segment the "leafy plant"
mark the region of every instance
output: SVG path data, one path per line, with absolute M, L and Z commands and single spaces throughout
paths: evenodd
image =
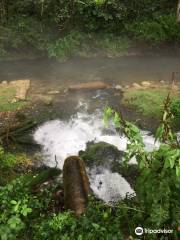
M 176 118 L 180 119 L 180 99 L 176 99 L 172 101 L 171 106 L 171 110 L 175 117 L 178 117 Z
M 155 14 L 152 18 L 153 19 L 146 18 L 142 20 L 137 21 L 131 24 L 127 24 L 126 27 L 127 30 L 132 33 L 133 33 L 134 37 L 140 40 L 144 40 L 153 44 L 154 45 L 158 45 L 165 42 L 172 42 L 177 41 L 175 42 L 180 42 L 180 38 L 179 27 L 178 23 L 176 21 L 176 17 L 175 13 L 171 13 L 166 15 Z
M 34 240 L 40 239 L 55 240 L 55 239 L 59 240 L 64 239 L 69 240 L 73 239 L 78 240 L 105 239 L 109 240 L 114 239 L 120 240 L 123 239 L 123 236 L 119 226 L 118 216 L 113 211 L 111 207 L 105 205 L 100 201 L 98 201 L 91 197 L 86 213 L 82 216 L 77 219 L 71 212 L 66 212 L 53 215 L 51 218 L 45 219 L 40 222 L 39 225 L 34 226 Z
M 84 48 L 88 48 L 87 47 L 84 42 L 87 40 L 88 40 L 88 36 L 86 36 L 82 33 L 75 31 L 74 31 L 61 38 L 59 38 L 56 42 L 49 45 L 47 49 L 49 57 L 55 57 L 63 60 L 79 52 Z
M 162 125 L 158 128 L 155 139 L 160 141 L 160 145 L 158 149 L 154 149 L 151 153 L 146 151 L 139 129 L 134 125 L 122 119 L 121 114 L 108 107 L 105 109 L 104 120 L 107 124 L 111 117 L 113 119 L 115 126 L 121 130 L 125 134 L 129 141 L 125 156 L 125 164 L 133 157 L 136 157 L 140 173 L 137 183 L 136 190 L 138 201 L 142 207 L 141 208 L 146 214 L 143 224 L 144 227 L 168 228 L 173 229 L 176 227 L 179 217 L 178 210 L 180 207 L 178 201 L 180 182 L 180 156 L 179 143 L 176 136 L 172 132 L 170 125 L 173 116 L 170 109 L 170 101 L 169 94 L 165 101 Z
M 23 217 L 27 216 L 32 210 L 28 205 L 29 198 L 27 194 L 25 185 L 19 179 L 12 182 L 12 183 L 0 188 L 0 208 L 1 212 L 0 221 L 0 233 L 1 239 L 5 240 L 12 239 L 16 239 L 17 235 L 25 226 L 24 222 L 23 221 Z
M 1 211 L 0 220 L 0 239 L 4 240 L 19 239 L 19 236 L 26 234 L 36 221 L 45 217 L 45 215 L 49 215 L 49 209 L 54 203 L 53 199 L 53 195 L 59 185 L 59 182 L 54 182 L 53 186 L 47 186 L 41 190 L 37 191 L 37 193 L 33 195 L 33 189 L 41 183 L 43 177 L 48 174 L 46 170 L 45 173 L 34 174 L 34 175 L 30 174 L 24 175 L 15 179 L 8 184 L 3 187 L 0 187 L 0 213 Z M 54 174 L 60 171 L 55 172 L 53 169 Z

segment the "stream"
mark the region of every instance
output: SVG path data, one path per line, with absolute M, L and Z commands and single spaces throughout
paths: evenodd
M 63 87 L 67 87 L 71 84 L 94 81 L 100 80 L 112 85 L 119 85 L 123 86 L 131 84 L 134 82 L 138 83 L 142 81 L 163 81 L 168 82 L 171 80 L 172 72 L 178 72 L 180 68 L 180 61 L 179 57 L 171 57 L 167 56 L 159 57 L 137 57 L 124 57 L 111 59 L 109 58 L 85 59 L 78 58 L 70 60 L 64 63 L 61 63 L 44 59 L 6 62 L 0 62 L 0 81 L 6 80 L 9 81 L 19 79 L 31 79 L 31 85 L 30 93 L 34 96 L 41 93 L 45 94 L 50 90 L 56 90 Z M 58 163 L 58 167 L 62 170 L 64 161 L 69 156 L 74 155 L 78 155 L 79 151 L 86 149 L 86 144 L 91 141 L 98 142 L 106 142 L 115 146 L 120 150 L 124 152 L 126 149 L 127 141 L 126 137 L 117 133 L 112 124 L 106 129 L 103 123 L 103 109 L 107 104 L 117 108 L 122 97 L 120 93 L 112 90 L 95 90 L 91 92 L 71 94 L 62 96 L 57 95 L 50 113 L 53 116 L 51 121 L 46 121 L 34 131 L 33 136 L 36 143 L 40 144 L 42 148 L 41 152 L 46 165 L 53 167 L 56 166 L 55 157 Z M 128 181 L 117 172 L 113 172 L 107 167 L 98 168 L 94 167 L 87 169 L 90 181 L 91 188 L 96 196 L 108 203 L 112 202 L 116 202 L 124 198 L 128 195 L 134 196 L 135 193 Z M 154 138 L 150 132 L 142 130 L 142 134 L 148 151 L 152 151 L 155 147 L 158 147 L 158 143 L 154 144 Z M 129 164 L 136 164 L 136 159 L 131 159 Z M 176 74 L 176 81 L 180 81 L 180 74 Z M 53 115 L 54 111 L 59 114 Z
M 74 155 L 78 155 L 79 151 L 86 150 L 86 144 L 92 141 L 96 143 L 101 142 L 105 142 L 114 145 L 120 150 L 124 152 L 128 142 L 126 137 L 117 133 L 112 123 L 109 126 L 107 130 L 103 122 L 103 116 L 102 109 L 97 109 L 91 114 L 88 113 L 88 103 L 80 101 L 76 109 L 77 113 L 72 116 L 69 120 L 60 120 L 58 119 L 46 122 L 35 131 L 33 136 L 35 141 L 42 146 L 42 154 L 46 165 L 53 167 L 56 165 L 56 161 L 58 162 L 58 166 L 61 170 L 63 168 L 64 160 L 68 157 Z M 94 166 L 88 170 L 89 179 L 91 188 L 96 196 L 108 203 L 116 202 L 126 197 L 127 195 L 134 196 L 135 193 L 126 179 L 116 172 L 112 172 L 107 166 L 98 167 Z M 159 146 L 158 143 L 154 144 L 155 140 L 149 131 L 142 131 L 143 138 L 146 145 L 146 149 L 150 151 Z M 136 160 L 132 158 L 128 164 L 136 164 Z M 99 99 L 102 95 L 98 95 Z M 120 163 L 123 159 L 119 159 Z

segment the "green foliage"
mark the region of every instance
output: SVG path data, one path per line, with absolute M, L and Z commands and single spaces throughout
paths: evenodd
M 174 116 L 178 118 L 180 121 L 180 99 L 176 99 L 172 101 L 171 106 L 171 110 Z
M 82 216 L 77 219 L 72 213 L 68 212 L 61 213 L 53 215 L 52 217 L 41 221 L 39 225 L 34 226 L 34 235 L 33 240 L 41 239 L 54 240 L 59 240 L 63 239 L 70 240 L 72 239 L 77 240 L 105 239 L 108 240 L 115 239 L 119 240 L 124 239 L 121 231 L 119 225 L 120 224 L 119 220 L 121 215 L 116 214 L 111 207 L 105 205 L 100 201 L 98 201 L 92 198 L 89 203 L 86 213 Z
M 124 100 L 123 98 L 124 103 L 132 106 L 136 108 L 139 112 L 145 116 L 154 116 L 160 118 L 163 112 L 163 103 L 165 98 L 168 94 L 168 89 L 164 88 L 165 89 L 162 88 L 160 92 L 159 89 L 131 89 L 131 88 L 125 92 L 124 95 Z M 173 101 L 175 101 L 176 102 L 180 95 L 178 93 L 173 96 Z
M 135 22 L 131 24 L 127 24 L 126 29 L 133 34 L 136 38 L 140 40 L 144 40 L 155 45 L 157 45 L 166 42 L 180 42 L 180 27 L 176 20 L 176 14 L 174 13 L 169 13 L 171 14 L 163 15 L 157 14 L 150 19 L 146 18 L 142 20 L 136 21 Z
M 12 181 L 4 187 L 0 187 L 0 213 L 1 211 L 0 220 L 0 239 L 5 240 L 11 240 L 18 239 L 21 234 L 25 235 L 29 230 L 37 219 L 45 216 L 45 214 L 49 215 L 48 208 L 51 201 L 52 201 L 51 205 L 53 205 L 52 197 L 54 192 L 59 186 L 59 182 L 54 182 L 54 186 L 48 186 L 35 194 L 32 194 L 33 187 L 38 186 L 39 182 L 38 180 L 40 176 L 37 174 L 35 175 L 29 174 L 20 177 Z
M 94 44 L 93 44 L 96 48 L 101 50 L 106 54 L 109 56 L 117 57 L 122 55 L 123 54 L 128 50 L 130 45 L 130 40 L 126 37 L 120 36 L 114 35 L 116 34 L 112 34 L 108 33 L 110 34 L 100 34 L 99 36 L 95 36 Z
M 86 51 L 91 44 L 91 40 L 88 34 L 105 34 L 104 40 L 100 45 L 111 55 L 116 55 L 119 50 L 124 50 L 127 46 L 126 40 L 120 39 L 120 45 L 116 33 L 118 36 L 131 33 L 137 38 L 149 41 L 154 44 L 158 44 L 165 41 L 178 42 L 180 38 L 179 33 L 179 27 L 176 23 L 175 15 L 176 3 L 172 1 L 164 0 L 159 1 L 153 0 L 128 1 L 124 0 L 120 1 L 116 0 L 73 0 L 69 1 L 59 0 L 32 0 L 24 1 L 18 0 L 14 1 L 10 0 L 6 4 L 0 3 L 1 14 L 0 17 L 0 57 L 7 57 L 9 52 L 20 50 L 23 52 L 32 52 L 35 54 L 49 54 L 49 56 L 66 58 L 79 50 L 82 55 L 87 55 Z M 88 41 L 83 47 L 80 46 L 82 38 Z M 106 33 L 111 34 L 107 37 Z
M 137 160 L 140 172 L 140 176 L 138 178 L 136 189 L 137 197 L 138 201 L 141 206 L 141 210 L 145 211 L 147 215 L 145 217 L 143 227 L 164 228 L 174 229 L 179 221 L 179 212 L 180 206 L 178 201 L 179 197 L 180 179 L 180 156 L 179 143 L 176 137 L 171 131 L 170 124 L 173 116 L 170 109 L 170 101 L 169 96 L 166 99 L 164 109 L 163 120 L 162 125 L 158 129 L 156 135 L 156 139 L 160 141 L 160 147 L 150 152 L 146 151 L 140 132 L 136 126 L 123 120 L 120 114 L 114 111 L 110 108 L 106 108 L 105 113 L 105 122 L 109 121 L 110 118 L 113 118 L 115 124 L 126 136 L 129 140 L 125 156 L 125 163 L 134 156 Z
M 77 218 L 70 212 L 57 212 L 55 207 L 53 197 L 55 192 L 62 188 L 58 181 L 53 181 L 53 185 L 46 186 L 40 190 L 34 192 L 46 178 L 47 175 L 51 177 L 59 173 L 54 168 L 50 174 L 45 171 L 42 176 L 41 173 L 25 175 L 0 188 L 0 236 L 2 240 L 25 239 L 31 239 L 38 240 L 42 239 L 53 240 L 64 239 L 69 240 L 73 239 L 78 240 L 105 239 L 109 240 L 114 239 L 124 239 L 131 235 L 135 237 L 134 229 L 138 226 L 155 229 L 174 229 L 180 224 L 179 219 L 180 208 L 179 199 L 180 177 L 180 156 L 179 143 L 176 137 L 171 130 L 170 125 L 173 116 L 171 112 L 171 103 L 168 95 L 165 102 L 162 125 L 158 129 L 156 135 L 156 141 L 160 141 L 160 146 L 151 152 L 147 152 L 139 129 L 131 123 L 124 120 L 120 114 L 109 107 L 105 109 L 104 119 L 106 126 L 112 117 L 115 126 L 125 134 L 129 141 L 125 155 L 125 165 L 133 156 L 137 158 L 139 174 L 135 189 L 136 191 L 136 197 L 130 199 L 126 198 L 114 207 L 108 206 L 101 202 L 91 197 L 85 214 Z M 147 239 L 153 240 L 157 239 L 157 235 L 147 235 Z M 175 230 L 173 234 L 173 239 L 178 239 Z M 5 153 L 1 148 L 1 159 Z M 167 239 L 166 236 L 161 236 L 161 240 Z
M 3 148 L 0 144 L 0 156 L 1 168 L 3 167 L 4 169 L 13 167 L 16 163 L 17 161 L 16 157 L 12 154 L 8 153 L 5 153 Z
M 5 183 L 8 178 L 13 176 L 13 172 L 12 169 L 17 163 L 17 159 L 14 154 L 9 153 L 5 153 L 5 152 L 2 146 L 0 144 L 0 186 Z
M 5 36 L 3 43 L 6 48 L 10 48 L 9 47 L 13 48 L 18 49 L 22 48 L 22 50 L 27 50 L 28 48 L 33 49 L 37 51 L 39 50 L 40 51 L 44 50 L 45 51 L 48 44 L 51 39 L 51 36 L 49 36 L 53 34 L 49 32 L 50 30 L 49 28 L 44 26 L 42 23 L 31 17 L 19 16 L 17 16 L 10 20 L 9 21 L 7 27 L 3 32 Z
M 11 183 L 0 189 L 0 208 L 1 212 L 0 221 L 0 233 L 1 239 L 5 240 L 12 239 L 16 239 L 18 232 L 24 228 L 23 216 L 24 217 L 25 217 L 33 210 L 29 207 L 28 206 L 29 198 L 27 194 L 26 187 L 21 181 L 19 178 L 18 180 L 14 181 Z
M 98 52 L 104 51 L 103 52 L 103 53 L 109 56 L 119 56 L 125 52 L 126 52 L 129 47 L 130 43 L 130 42 L 127 38 L 123 37 L 116 36 L 112 34 L 108 33 L 104 34 L 94 34 L 92 33 L 86 34 L 82 32 L 76 31 L 71 31 L 70 33 L 65 36 L 60 38 L 54 43 L 49 44 L 47 48 L 48 56 L 63 60 L 67 60 L 66 59 L 75 55 L 78 56 L 92 56 Z
M 63 38 L 59 38 L 55 43 L 55 44 L 53 43 L 48 46 L 48 55 L 51 57 L 55 57 L 61 59 L 65 59 L 75 54 L 76 54 L 82 50 L 83 50 L 83 46 L 86 50 L 87 46 L 88 45 L 85 45 L 84 41 L 88 39 L 88 36 L 87 36 L 76 31 L 72 31 L 72 32 L 68 34 L 64 37 Z

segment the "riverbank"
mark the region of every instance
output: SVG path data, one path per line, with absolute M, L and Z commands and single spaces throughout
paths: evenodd
M 19 61 L 24 60 L 22 61 L 34 60 L 49 59 L 61 62 L 65 62 L 73 58 L 77 59 L 78 58 L 86 59 L 99 58 L 106 58 L 129 57 L 165 57 L 169 56 L 174 57 L 180 57 L 180 45 L 171 43 L 163 43 L 156 46 L 151 45 L 144 41 L 131 40 L 128 36 L 121 36 L 117 38 L 117 39 L 113 37 L 102 39 L 100 44 L 98 39 L 91 41 L 87 41 L 79 45 L 82 45 L 82 50 L 79 46 L 74 52 L 73 48 L 70 50 L 69 55 L 66 53 L 66 49 L 64 49 L 64 53 L 60 56 L 53 54 L 49 56 L 46 52 L 36 51 L 30 48 L 22 49 L 11 49 L 4 55 L 0 56 L 0 62 L 9 61 L 9 62 L 14 61 Z
M 84 101 L 90 105 L 91 112 L 97 108 L 103 109 L 107 103 L 108 104 L 118 108 L 122 111 L 126 118 L 132 121 L 139 122 L 141 128 L 149 128 L 151 131 L 156 122 L 150 116 L 150 120 L 143 116 L 145 124 L 137 119 L 142 117 L 131 104 L 125 104 L 122 102 L 123 94 L 127 96 L 133 85 L 136 89 L 143 82 L 147 82 L 151 84 L 150 89 L 155 84 L 158 92 L 158 88 L 167 88 L 168 84 L 172 81 L 172 73 L 175 72 L 174 80 L 176 85 L 180 83 L 179 66 L 179 57 L 159 56 L 161 57 L 147 56 L 128 56 L 130 57 L 108 58 L 102 57 L 86 59 L 82 58 L 73 58 L 64 63 L 60 63 L 56 61 L 47 59 L 11 61 L 5 61 L 0 63 L 0 81 L 11 82 L 11 81 L 27 79 L 30 81 L 30 88 L 25 102 L 21 101 L 16 103 L 11 104 L 12 106 L 26 104 L 26 110 L 21 109 L 29 119 L 31 115 L 38 117 L 38 115 L 45 115 L 44 119 L 67 118 L 76 112 L 75 108 L 81 100 Z M 86 91 L 69 92 L 68 89 L 71 85 L 76 85 L 84 83 L 91 83 L 99 81 L 110 86 L 115 90 L 111 90 L 104 91 L 97 89 Z M 152 128 L 149 123 L 153 123 Z M 136 105 L 139 103 L 136 100 Z M 10 101 L 6 99 L 8 103 Z

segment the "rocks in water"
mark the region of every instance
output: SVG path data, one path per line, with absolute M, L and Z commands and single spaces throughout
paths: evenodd
M 108 168 L 109 166 L 114 164 L 116 162 L 120 162 L 122 158 L 123 154 L 123 152 L 119 151 L 118 148 L 113 145 L 109 144 L 105 142 L 100 142 L 96 143 L 92 142 L 87 143 L 86 151 L 81 151 L 80 150 L 79 155 L 85 162 L 89 167 L 94 166 L 103 166 Z
M 152 84 L 148 81 L 142 81 L 141 84 L 143 87 L 148 87 Z
M 141 89 L 145 88 L 150 87 L 151 83 L 148 81 L 142 81 L 141 84 L 134 82 L 132 85 L 133 88 L 137 89 Z
M 47 94 L 52 95 L 59 94 L 61 92 L 57 90 L 50 90 L 52 91 L 48 91 Z
M 143 87 L 141 85 L 137 83 L 133 83 L 132 86 L 133 87 L 137 89 L 141 89 Z
M 116 85 L 114 88 L 117 90 L 123 90 L 122 86 L 120 85 Z
M 85 167 L 84 163 L 82 159 L 76 156 L 71 156 L 66 159 L 64 163 L 63 170 L 63 174 L 64 192 L 65 208 L 74 211 L 75 215 L 78 216 L 84 213 L 87 204 L 89 191 L 89 181 L 87 176 Z
M 103 142 L 93 143 L 95 142 L 88 142 L 87 146 L 85 151 L 80 151 L 79 153 L 80 157 L 84 160 L 86 164 L 90 169 L 89 174 L 90 172 L 90 179 L 91 185 L 95 186 L 95 190 L 97 186 L 94 185 L 94 178 L 98 173 L 100 177 L 103 173 L 104 174 L 105 169 L 113 173 L 111 174 L 116 174 L 115 173 L 119 174 L 123 177 L 129 182 L 132 187 L 134 187 L 138 174 L 138 169 L 137 164 L 131 163 L 129 163 L 127 167 L 124 165 L 122 160 L 123 158 L 124 152 L 118 150 L 118 148 L 113 145 Z
M 44 103 L 45 106 L 52 106 L 53 104 L 53 96 L 41 94 L 39 94 L 35 96 L 37 100 L 39 100 L 43 103 Z
M 123 88 L 125 89 L 129 89 L 130 87 L 131 86 L 127 85 Z
M 91 81 L 93 82 L 82 83 L 74 85 L 70 85 L 68 89 L 69 90 L 73 91 L 82 90 L 93 90 L 104 89 L 109 88 L 111 87 L 107 84 L 101 81 Z

